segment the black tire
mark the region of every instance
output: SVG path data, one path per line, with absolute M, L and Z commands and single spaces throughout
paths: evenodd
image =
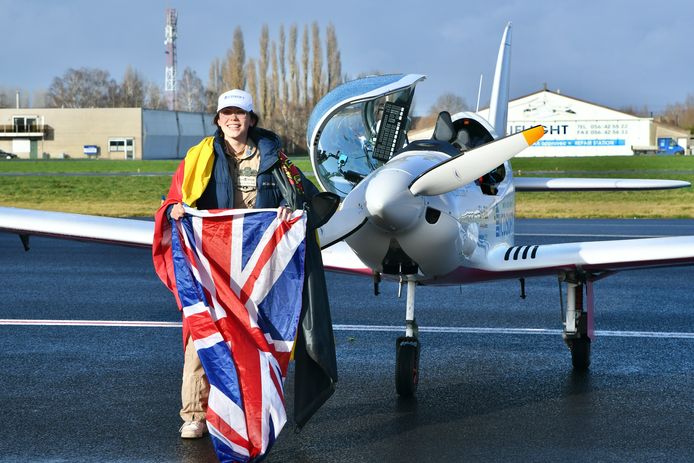
M 419 376 L 418 366 L 419 362 L 419 342 L 416 338 L 410 337 L 402 337 L 397 339 L 396 352 L 396 370 L 395 374 L 396 384 L 396 390 L 398 394 L 403 397 L 410 397 L 414 395 L 417 388 Z
M 590 338 L 579 338 L 570 340 L 568 343 L 571 354 L 573 368 L 577 371 L 584 371 L 588 370 L 590 363 L 590 353 L 591 343 Z

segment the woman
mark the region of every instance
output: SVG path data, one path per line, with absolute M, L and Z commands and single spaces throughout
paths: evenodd
M 272 132 L 258 127 L 259 117 L 254 111 L 251 94 L 239 89 L 234 89 L 220 95 L 214 122 L 218 127 L 214 136 L 205 138 L 198 144 L 190 149 L 174 175 L 168 195 L 156 217 L 155 236 L 163 237 L 170 231 L 168 218 L 177 220 L 184 216 L 183 204 L 201 209 L 259 208 L 278 208 L 277 216 L 283 220 L 288 219 L 293 208 L 300 207 L 303 197 L 311 197 L 319 192 L 314 185 L 305 179 L 282 152 L 279 137 Z M 188 327 L 184 324 L 183 331 L 185 352 L 181 395 L 182 399 L 181 417 L 184 422 L 180 429 L 181 438 L 200 438 L 207 432 L 205 417 L 209 387 L 194 345 L 190 342 Z M 175 288 L 173 273 L 166 255 L 170 248 L 166 239 L 156 240 L 153 249 L 155 267 L 161 279 L 170 289 Z

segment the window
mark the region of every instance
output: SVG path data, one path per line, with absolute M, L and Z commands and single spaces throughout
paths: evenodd
M 108 148 L 109 154 L 111 158 L 118 158 L 118 155 L 112 155 L 111 153 L 117 154 L 118 153 L 123 153 L 123 159 L 134 159 L 134 138 L 110 138 L 108 144 Z
M 13 116 L 13 130 L 17 133 L 21 133 L 38 132 L 38 118 L 35 116 Z
M 121 139 L 117 139 L 115 140 L 109 140 L 109 152 L 124 152 L 125 150 L 125 140 Z

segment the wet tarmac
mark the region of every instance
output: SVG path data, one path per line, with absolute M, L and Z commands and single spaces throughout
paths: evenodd
M 269 455 L 267 462 L 558 461 L 694 461 L 694 267 L 627 271 L 595 283 L 597 338 L 588 374 L 575 374 L 560 335 L 561 323 L 557 280 L 550 278 L 529 279 L 526 284 L 527 298 L 522 301 L 517 280 L 458 287 L 418 287 L 416 301 L 422 341 L 421 379 L 415 399 L 398 399 L 394 389 L 395 339 L 404 318 L 404 299 L 397 299 L 397 285 L 385 282 L 375 297 L 370 279 L 328 274 L 340 376 L 336 393 L 299 434 L 289 422 Z M 183 441 L 177 435 L 181 360 L 180 322 L 172 297 L 154 275 L 147 250 L 33 238 L 31 252 L 25 253 L 17 236 L 0 234 L 0 319 L 125 321 L 117 326 L 0 325 L 0 462 L 216 462 L 209 440 Z M 694 234 L 694 221 L 638 220 L 528 220 L 517 222 L 518 244 L 542 243 L 630 237 Z M 287 383 L 290 417 L 293 385 L 291 371 Z

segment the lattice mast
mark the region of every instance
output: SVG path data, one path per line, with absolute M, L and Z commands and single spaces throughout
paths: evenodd
M 177 64 L 176 53 L 177 19 L 177 13 L 175 9 L 168 8 L 166 11 L 165 44 L 166 63 L 165 74 L 165 85 L 164 89 L 168 107 L 169 110 L 175 110 L 176 92 L 176 62 Z

